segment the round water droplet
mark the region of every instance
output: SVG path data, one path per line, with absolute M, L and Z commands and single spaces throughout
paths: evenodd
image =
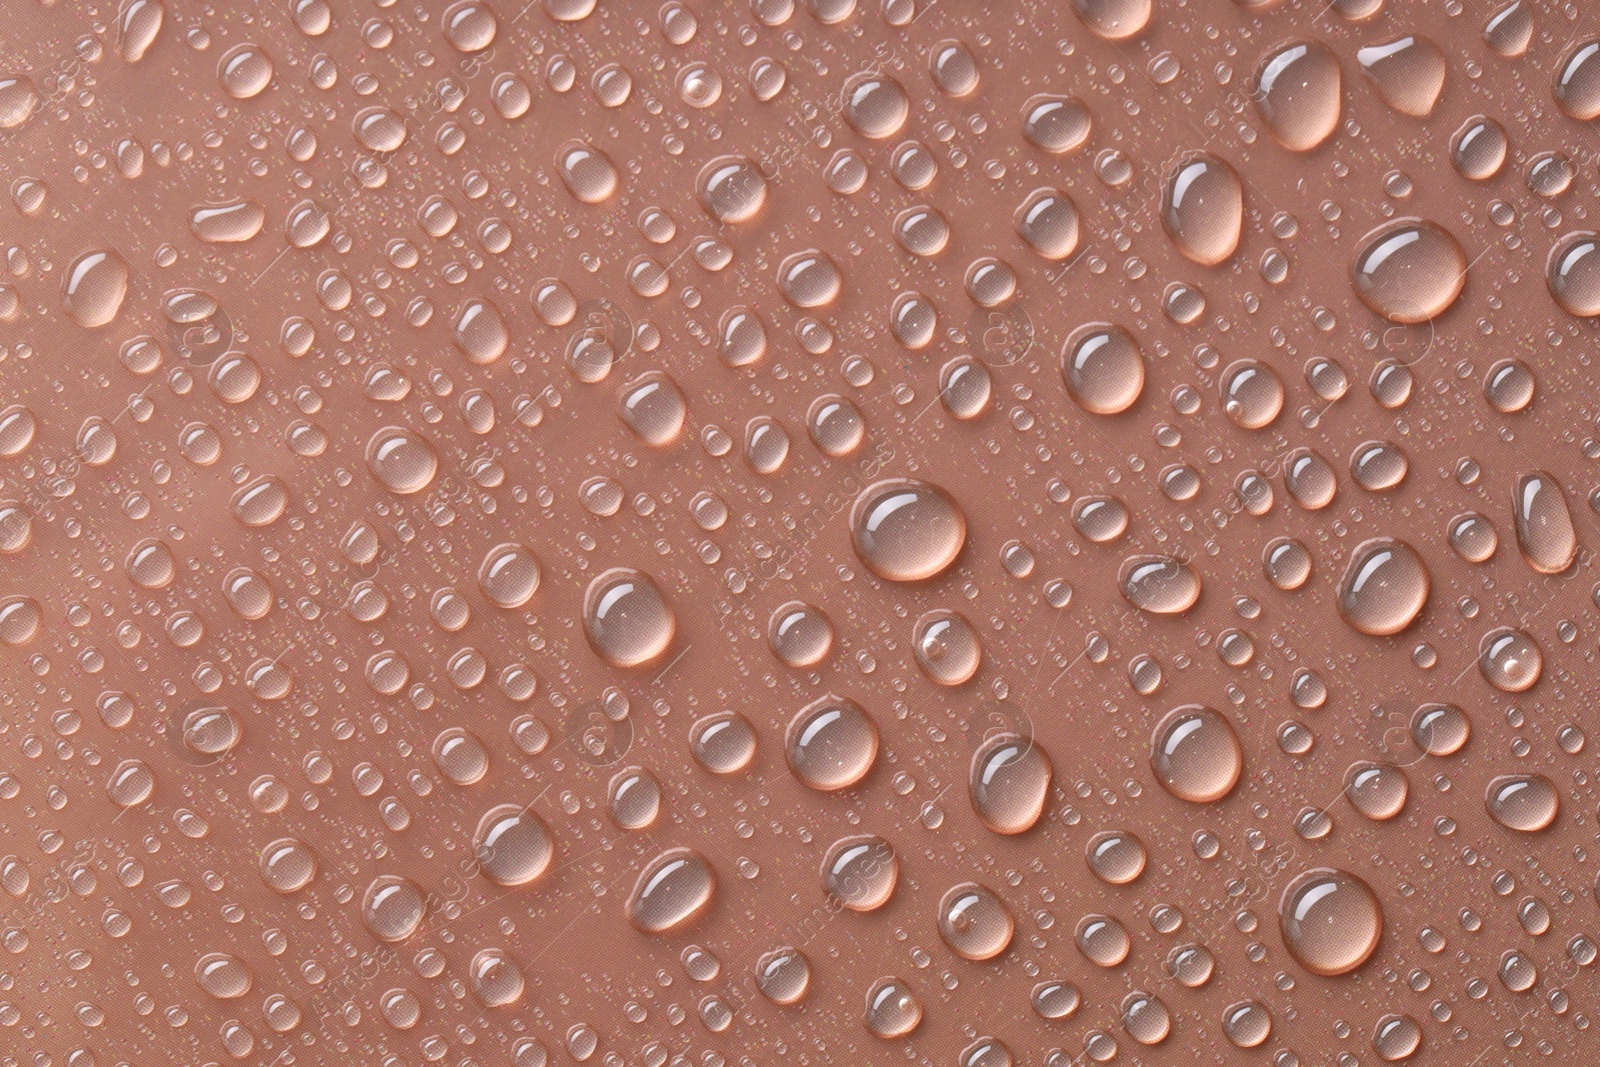
M 1431 584 L 1429 573 L 1420 556 L 1407 544 L 1394 538 L 1380 537 L 1365 541 L 1354 550 L 1339 585 L 1337 603 L 1341 617 L 1356 630 L 1374 636 L 1388 636 L 1399 632 L 1411 624 L 1426 607 Z
M 470 962 L 468 970 L 474 995 L 483 1004 L 489 1007 L 498 1007 L 514 1003 L 522 997 L 525 987 L 525 977 L 521 968 L 504 950 L 497 948 L 487 948 L 478 952 Z
M 219 999 L 234 999 L 247 995 L 253 983 L 253 973 L 244 961 L 226 953 L 215 952 L 205 954 L 196 962 L 194 971 L 197 982 L 206 993 Z
M 454 323 L 453 340 L 458 350 L 472 363 L 480 366 L 495 362 L 506 352 L 510 342 L 509 330 L 498 308 L 485 300 L 472 299 L 465 302 Z
M 1288 590 L 1297 589 L 1304 585 L 1311 575 L 1313 563 L 1309 549 L 1298 540 L 1287 537 L 1278 537 L 1267 543 L 1263 553 L 1263 568 L 1268 580 L 1279 589 Z
M 431 484 L 438 469 L 438 457 L 432 445 L 423 437 L 411 430 L 395 426 L 386 426 L 374 433 L 367 445 L 366 454 L 368 468 L 379 483 L 394 493 L 408 495 L 422 491 Z
M 1100 967 L 1109 968 L 1119 966 L 1127 957 L 1131 949 L 1131 939 L 1125 928 L 1116 918 L 1100 914 L 1090 914 L 1080 921 L 1075 932 L 1076 945 L 1087 960 Z
M 1365 881 L 1347 871 L 1331 868 L 1318 868 L 1304 872 L 1289 883 L 1280 901 L 1280 925 L 1285 947 L 1300 964 L 1316 975 L 1333 976 L 1345 974 L 1365 963 L 1378 946 L 1385 922 L 1379 899 Z
M 849 520 L 855 552 L 873 573 L 886 580 L 904 582 L 924 580 L 943 573 L 955 562 L 965 544 L 967 524 L 962 510 L 948 493 L 935 485 L 912 479 L 899 478 L 881 481 L 867 487 L 856 497 Z
M 878 139 L 890 137 L 903 126 L 909 114 L 909 100 L 903 87 L 895 79 L 875 71 L 866 71 L 854 75 L 845 81 L 840 97 L 843 103 L 842 114 L 851 127 L 866 137 Z
M 1015 929 L 1015 920 L 1008 906 L 989 889 L 974 882 L 966 882 L 955 886 L 945 893 L 938 907 L 938 927 L 941 938 L 956 953 L 966 959 L 976 961 L 988 960 L 1004 952 L 1011 942 Z
M 1437 757 L 1449 756 L 1460 750 L 1470 737 L 1470 721 L 1461 708 L 1451 704 L 1425 703 L 1415 711 L 1411 724 L 1411 736 L 1420 749 L 1429 755 Z
M 1272 1018 L 1268 1009 L 1257 1001 L 1245 1000 L 1231 1005 L 1224 1010 L 1222 1018 L 1224 1033 L 1235 1046 L 1242 1048 L 1254 1048 L 1264 1043 L 1271 1034 Z
M 154 792 L 156 781 L 153 770 L 143 760 L 131 759 L 120 762 L 113 771 L 108 781 L 107 792 L 113 803 L 123 808 L 130 808 L 141 804 L 148 800 Z
M 1121 326 L 1103 322 L 1094 322 L 1079 327 L 1069 336 L 1062 349 L 1062 373 L 1069 395 L 1081 409 L 1095 414 L 1112 415 L 1128 410 L 1140 397 L 1145 383 L 1144 359 L 1140 347 L 1131 334 Z
M 268 87 L 273 77 L 274 69 L 271 59 L 258 45 L 246 43 L 234 47 L 223 55 L 218 66 L 218 77 L 225 91 L 236 99 L 247 99 L 257 96 Z
M 314 853 L 305 843 L 295 838 L 280 838 L 263 847 L 259 856 L 259 866 L 263 882 L 270 888 L 279 893 L 292 893 L 304 888 L 316 877 L 317 865 Z
M 1125 1030 L 1137 1041 L 1146 1046 L 1159 1044 L 1167 1038 L 1171 1031 L 1171 1012 L 1157 996 L 1146 992 L 1136 991 L 1124 998 L 1121 1007 L 1121 1020 Z
M 479 52 L 493 45 L 497 33 L 498 23 L 495 13 L 489 5 L 481 0 L 460 0 L 448 6 L 441 18 L 441 24 L 445 37 L 454 48 L 465 53 Z
M 504 543 L 491 548 L 485 555 L 478 573 L 478 587 L 490 601 L 501 608 L 512 609 L 525 605 L 539 588 L 541 573 L 539 562 L 530 549 L 520 544 Z
M 785 946 L 763 954 L 757 962 L 755 970 L 757 987 L 762 994 L 775 1003 L 781 1005 L 791 1005 L 803 999 L 809 988 L 811 973 L 809 961 L 802 951 L 796 948 Z
M 1506 692 L 1521 692 L 1530 688 L 1538 681 L 1542 671 L 1542 651 L 1533 638 L 1522 630 L 1508 627 L 1502 627 L 1488 632 L 1480 643 L 1478 664 L 1483 677 L 1496 688 Z
M 15 647 L 27 644 L 38 634 L 43 618 L 43 610 L 38 601 L 31 597 L 15 594 L 0 599 L 0 644 Z
M 1337 129 L 1341 108 L 1341 70 L 1336 56 L 1325 45 L 1312 41 L 1296 41 L 1274 49 L 1265 56 L 1257 70 L 1255 103 L 1272 136 L 1284 147 L 1294 151 L 1308 151 L 1323 143 Z
M 1229 364 L 1222 373 L 1219 389 L 1224 411 L 1233 422 L 1242 428 L 1252 430 L 1263 428 L 1274 421 L 1282 410 L 1285 393 L 1281 378 L 1268 364 L 1254 359 L 1242 359 Z
M 710 772 L 718 774 L 735 774 L 749 767 L 757 752 L 757 737 L 753 727 L 743 715 L 731 710 L 705 716 L 697 720 L 691 728 L 689 738 L 690 752 L 698 764 Z
M 603 659 L 616 667 L 635 667 L 659 658 L 669 647 L 676 631 L 676 616 L 654 581 L 643 572 L 629 568 L 613 568 L 596 577 L 589 585 L 584 597 L 584 627 L 591 647 Z
M 1501 56 L 1514 57 L 1524 54 L 1531 42 L 1534 29 L 1533 20 L 1529 5 L 1523 0 L 1513 0 L 1496 11 L 1485 23 L 1483 37 L 1488 46 Z
M 791 254 L 780 263 L 777 274 L 778 286 L 785 298 L 797 307 L 806 309 L 820 307 L 831 303 L 839 297 L 843 286 L 843 279 L 838 267 L 826 253 L 813 249 Z
M 755 216 L 766 202 L 767 182 L 758 166 L 746 158 L 737 156 L 722 156 L 713 160 L 702 169 L 697 180 L 697 192 L 701 205 L 709 215 L 718 220 L 732 223 L 743 222 Z
M 1056 261 L 1070 257 L 1078 247 L 1080 236 L 1079 214 L 1075 205 L 1066 193 L 1058 189 L 1046 187 L 1038 189 L 1029 194 L 1015 214 L 1014 222 L 1017 233 L 1038 254 L 1045 259 Z
M 1105 882 L 1116 885 L 1128 884 L 1138 878 L 1145 868 L 1147 857 L 1143 844 L 1133 833 L 1124 831 L 1106 831 L 1093 835 L 1086 847 L 1086 858 L 1091 871 Z
M 1554 85 L 1555 99 L 1562 112 L 1571 118 L 1580 121 L 1589 121 L 1600 116 L 1600 40 L 1588 40 L 1573 47 L 1557 67 Z
M 769 644 L 776 656 L 788 666 L 799 668 L 813 666 L 824 660 L 833 646 L 834 632 L 831 623 L 820 609 L 800 601 L 790 601 L 775 610 L 769 623 L 768 636 Z
M 1498 122 L 1485 116 L 1480 115 L 1470 118 L 1458 128 L 1451 140 L 1451 156 L 1453 164 L 1462 176 L 1474 181 L 1486 181 L 1494 177 L 1504 164 L 1509 148 L 1507 135 Z
M 833 791 L 852 788 L 870 772 L 878 753 L 879 737 L 876 725 L 868 713 L 853 701 L 830 695 L 810 704 L 796 715 L 789 725 L 786 737 L 786 755 L 790 769 L 803 784 L 820 791 Z
M 1581 317 L 1600 317 L 1600 237 L 1590 231 L 1574 231 L 1561 237 L 1552 248 L 1547 261 L 1546 274 L 1547 287 L 1558 305 L 1569 314 Z
M 1020 834 L 1030 829 L 1039 821 L 1049 800 L 1053 766 L 1047 754 L 1034 739 L 1013 732 L 1002 732 L 986 739 L 975 751 L 969 770 L 969 794 L 974 811 L 987 828 L 996 833 L 1008 835 Z
M 824 889 L 845 908 L 859 912 L 873 911 L 885 905 L 892 896 L 898 880 L 898 861 L 892 846 L 884 839 L 875 835 L 858 835 L 841 839 L 829 847 L 822 862 L 821 875 Z
M 1351 455 L 1350 470 L 1353 480 L 1362 488 L 1370 492 L 1379 492 L 1393 489 L 1403 481 L 1409 469 L 1409 461 L 1404 451 L 1393 442 L 1379 441 L 1367 441 L 1357 446 Z
M 915 1030 L 921 1021 L 923 1013 L 922 1005 L 907 982 L 897 977 L 884 977 L 874 982 L 867 992 L 865 1022 L 867 1029 L 877 1037 L 888 1040 L 901 1038 Z
M 1243 770 L 1242 748 L 1232 725 L 1217 711 L 1201 705 L 1184 705 L 1171 710 L 1160 721 L 1153 732 L 1150 761 L 1157 780 L 1176 798 L 1194 803 L 1209 803 L 1227 796 L 1234 788 Z
M 1359 760 L 1347 769 L 1344 780 L 1344 790 L 1353 807 L 1367 818 L 1382 821 L 1394 818 L 1403 810 L 1409 791 L 1409 783 L 1404 771 L 1396 766 Z
M 425 895 L 416 884 L 405 878 L 393 875 L 384 875 L 376 878 L 370 883 L 364 895 L 361 910 L 362 922 L 372 935 L 385 942 L 398 942 L 406 939 L 416 932 L 425 914 Z
M 1391 1014 L 1381 1018 L 1375 1026 L 1373 1036 L 1373 1047 L 1383 1061 L 1392 1062 L 1408 1059 L 1420 1048 L 1423 1035 L 1420 1024 L 1410 1016 Z
M 548 868 L 554 852 L 553 842 L 548 829 L 538 817 L 524 807 L 512 804 L 502 804 L 488 810 L 479 821 L 473 836 L 473 849 L 478 868 L 491 881 L 504 886 L 524 885 L 535 880 Z
M 930 679 L 941 685 L 952 686 L 962 685 L 975 675 L 982 661 L 982 646 L 977 633 L 968 621 L 957 612 L 941 609 L 927 613 L 918 619 L 913 629 L 912 646 L 918 665 Z
M 1458 239 L 1437 224 L 1418 218 L 1399 218 L 1373 229 L 1362 240 L 1351 267 L 1352 283 L 1360 300 L 1375 312 L 1394 322 L 1405 324 L 1421 323 L 1437 317 L 1453 304 L 1466 284 L 1468 262 Z

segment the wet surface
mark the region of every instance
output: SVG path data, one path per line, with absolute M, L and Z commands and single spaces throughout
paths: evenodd
M 838 0 L 623 4 L 604 0 L 71 4 L 18 0 L 0 62 L 0 802 L 0 1065 L 224 1064 L 923 1064 L 1588 1062 L 1596 954 L 1593 728 L 1596 670 L 1597 377 L 1600 19 L 1576 5 L 1079 0 L 1074 5 Z

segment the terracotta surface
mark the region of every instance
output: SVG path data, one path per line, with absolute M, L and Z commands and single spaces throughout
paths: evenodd
M 1600 248 L 1594 241 L 1600 15 L 1581 4 L 1087 0 L 1069 4 L 886 0 L 655 2 L 14 0 L 0 43 L 0 608 L 0 1066 L 190 1064 L 1086 1064 L 1591 1063 L 1594 1053 L 1596 589 L 1593 559 Z

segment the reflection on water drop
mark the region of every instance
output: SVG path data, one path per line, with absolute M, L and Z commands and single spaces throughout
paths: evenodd
M 1243 768 L 1242 748 L 1232 725 L 1215 710 L 1199 705 L 1183 705 L 1167 713 L 1156 727 L 1152 737 L 1150 761 L 1157 779 L 1174 797 L 1194 803 L 1209 803 L 1227 796 L 1237 783 Z
M 966 882 L 955 886 L 945 893 L 938 907 L 938 927 L 941 938 L 956 953 L 966 959 L 977 961 L 990 959 L 1005 951 L 1012 939 L 1015 928 L 1015 920 L 1008 906 L 988 888 L 973 882 Z
M 1180 614 L 1190 609 L 1198 601 L 1201 591 L 1201 577 L 1187 563 L 1173 557 L 1152 555 L 1138 555 L 1126 559 L 1119 570 L 1119 587 L 1126 600 L 1137 608 L 1155 614 Z
M 1296 151 L 1309 151 L 1324 142 L 1336 130 L 1340 116 L 1341 72 L 1337 58 L 1325 45 L 1312 41 L 1297 41 L 1272 50 L 1263 59 L 1256 73 L 1255 103 L 1272 136 L 1284 147 Z
M 1337 603 L 1341 617 L 1356 630 L 1374 636 L 1388 636 L 1399 632 L 1411 624 L 1426 607 L 1431 583 L 1429 573 L 1420 556 L 1408 545 L 1394 538 L 1380 537 L 1365 541 L 1354 550 L 1339 585 Z
M 1530 688 L 1538 681 L 1542 671 L 1542 651 L 1533 638 L 1524 631 L 1509 627 L 1502 627 L 1488 632 L 1480 643 L 1478 664 L 1483 677 L 1496 688 L 1506 692 L 1521 692 Z
M 1208 153 L 1196 153 L 1182 160 L 1167 178 L 1164 186 L 1161 217 L 1164 229 L 1180 252 L 1192 261 L 1205 266 L 1217 266 L 1233 254 L 1239 243 L 1243 218 L 1243 188 L 1238 174 L 1228 162 Z
M 824 889 L 842 906 L 852 911 L 867 912 L 883 907 L 892 896 L 898 880 L 898 860 L 892 846 L 884 839 L 875 835 L 858 835 L 841 839 L 829 847 L 822 862 L 821 875 Z
M 1556 818 L 1559 808 L 1559 792 L 1551 781 L 1542 775 L 1524 773 L 1497 777 L 1489 783 L 1485 796 L 1486 808 L 1495 821 L 1508 829 L 1529 833 L 1535 833 L 1548 827 Z
M 936 576 L 951 567 L 965 543 L 967 526 L 964 514 L 953 498 L 939 487 L 918 480 L 904 478 L 881 481 L 867 487 L 856 498 L 850 517 L 851 536 L 857 555 L 879 578 L 900 582 L 918 581 Z
M 603 659 L 616 667 L 635 667 L 657 659 L 668 649 L 676 631 L 676 618 L 664 596 L 649 575 L 631 568 L 613 568 L 591 580 L 584 598 L 584 627 L 591 647 Z
M 786 754 L 789 766 L 796 778 L 809 787 L 821 791 L 836 791 L 853 787 L 867 775 L 876 759 L 879 743 L 877 726 L 867 712 L 853 701 L 830 694 L 800 710 L 789 725 L 786 737 Z
M 715 894 L 716 877 L 709 863 L 693 849 L 675 848 L 659 854 L 643 868 L 625 905 L 626 918 L 635 928 L 645 933 L 658 934 L 679 930 L 691 924 L 709 910 Z
M 865 1023 L 867 1029 L 877 1037 L 888 1040 L 901 1038 L 915 1030 L 922 1018 L 923 1010 L 920 1000 L 916 997 L 908 983 L 898 977 L 883 977 L 874 982 L 867 992 Z
M 987 828 L 996 833 L 1014 835 L 1027 831 L 1039 821 L 1049 800 L 1053 769 L 1050 759 L 1034 739 L 1013 732 L 1002 732 L 988 738 L 975 751 L 969 770 L 969 792 L 973 809 Z
M 1384 916 L 1378 898 L 1364 880 L 1346 871 L 1331 868 L 1318 868 L 1304 872 L 1288 883 L 1279 906 L 1281 932 L 1286 948 L 1299 963 L 1314 974 L 1334 977 L 1355 970 L 1375 952 L 1384 928 Z
M 1458 239 L 1437 224 L 1418 218 L 1399 218 L 1379 226 L 1363 237 L 1351 268 L 1352 283 L 1360 300 L 1375 312 L 1396 323 L 1411 324 L 1434 319 L 1453 304 L 1466 285 L 1468 262 Z

